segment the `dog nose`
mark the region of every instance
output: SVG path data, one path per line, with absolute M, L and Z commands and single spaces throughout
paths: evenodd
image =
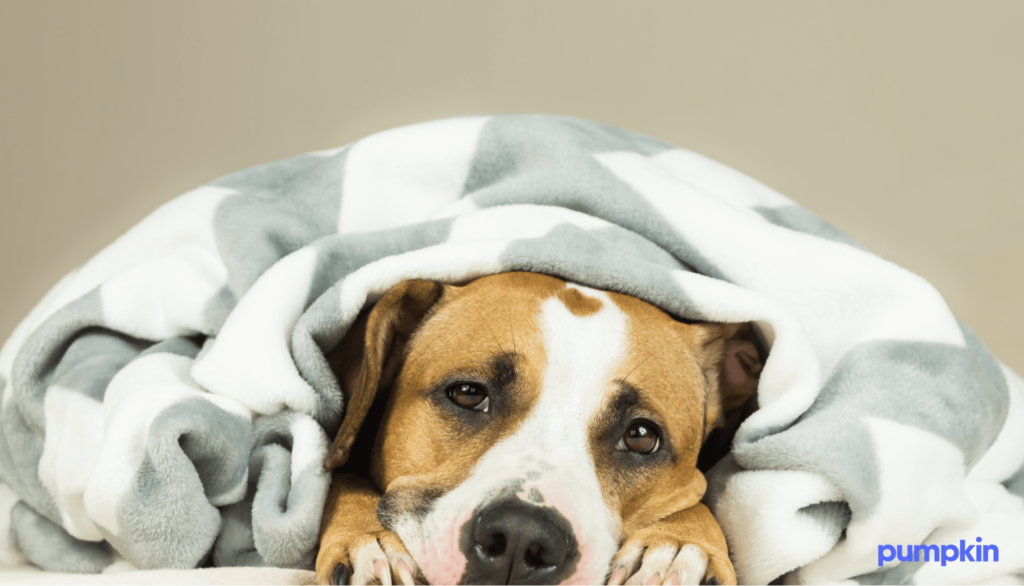
M 463 531 L 462 548 L 468 562 L 462 582 L 469 584 L 557 584 L 574 573 L 579 556 L 576 540 L 570 524 L 558 511 L 550 507 L 540 507 L 517 500 L 508 500 L 488 506 L 467 523 L 469 531 Z

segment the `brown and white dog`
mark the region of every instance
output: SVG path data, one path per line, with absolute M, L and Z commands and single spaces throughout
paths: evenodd
M 327 468 L 335 471 L 323 520 L 316 569 L 319 583 L 535 583 L 736 583 L 722 530 L 701 502 L 707 484 L 696 463 L 703 442 L 713 430 L 740 413 L 755 391 L 763 358 L 748 324 L 686 323 L 635 297 L 591 289 L 548 276 L 520 272 L 487 276 L 460 287 L 413 280 L 394 287 L 369 311 L 364 311 L 329 359 L 346 395 L 347 410 L 328 457 Z

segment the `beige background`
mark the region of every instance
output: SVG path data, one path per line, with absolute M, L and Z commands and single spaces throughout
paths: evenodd
M 551 112 L 599 120 L 645 133 L 710 156 L 747 173 L 810 208 L 879 254 L 933 281 L 952 307 L 1007 364 L 1024 373 L 1024 277 L 1022 271 L 1024 192 L 1024 2 L 788 2 L 754 3 L 557 1 L 471 2 L 13 2 L 0 0 L 0 339 L 5 339 L 16 323 L 61 275 L 90 257 L 163 202 L 229 171 L 307 151 L 337 146 L 389 127 L 450 115 L 499 112 Z

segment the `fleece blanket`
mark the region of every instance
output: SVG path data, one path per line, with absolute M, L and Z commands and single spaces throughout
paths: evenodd
M 642 298 L 678 316 L 699 320 L 755 323 L 770 349 L 758 392 L 758 409 L 739 428 L 731 454 L 710 472 L 706 501 L 721 521 L 740 580 L 761 584 L 784 576 L 787 582 L 968 582 L 1017 572 L 1024 568 L 1024 383 L 994 357 L 923 279 L 874 255 L 807 210 L 759 183 L 700 155 L 624 130 L 567 117 L 519 116 L 462 117 L 391 130 L 334 150 L 316 152 L 230 174 L 166 204 L 55 286 L 15 331 L 0 351 L 0 476 L 22 499 L 11 511 L 12 542 L 34 563 L 55 571 L 98 572 L 118 554 L 138 568 L 252 565 L 310 568 L 329 479 L 321 464 L 345 404 L 325 359 L 361 309 L 407 278 L 459 283 L 498 272 L 530 270 Z

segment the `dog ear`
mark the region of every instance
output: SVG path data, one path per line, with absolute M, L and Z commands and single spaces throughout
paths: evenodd
M 704 435 L 705 439 L 716 428 L 737 426 L 745 408 L 753 398 L 757 388 L 760 374 L 767 356 L 758 347 L 753 329 L 749 323 L 736 323 L 730 324 L 710 323 L 699 326 L 704 330 L 703 342 L 698 358 L 703 369 L 707 392 Z
M 330 471 L 346 463 L 360 428 L 379 390 L 389 388 L 404 356 L 404 351 L 410 337 L 426 314 L 439 298 L 444 286 L 433 282 L 413 280 L 401 283 L 387 292 L 371 310 L 362 312 L 328 360 L 339 381 L 345 400 L 345 411 L 341 424 L 328 454 L 325 466 Z

